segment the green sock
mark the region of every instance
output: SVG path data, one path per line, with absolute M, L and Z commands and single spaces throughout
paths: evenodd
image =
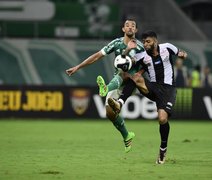
M 111 80 L 107 86 L 108 87 L 108 91 L 113 91 L 111 90 L 119 89 L 119 88 L 121 85 L 123 81 L 124 80 L 120 77 L 122 76 L 119 76 L 118 74 L 114 76 L 112 80 Z
M 125 125 L 124 119 L 119 115 L 118 115 L 116 119 L 113 123 L 113 124 L 116 128 L 121 134 L 124 140 L 125 138 L 126 140 L 128 133 L 128 132 Z

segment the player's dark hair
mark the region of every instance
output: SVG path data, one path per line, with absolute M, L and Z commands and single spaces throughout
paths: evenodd
M 143 32 L 141 36 L 142 39 L 146 39 L 148 37 L 152 37 L 157 38 L 157 34 L 153 31 L 152 30 L 148 30 L 144 32 Z
M 136 28 L 138 28 L 138 26 L 136 20 L 132 18 L 126 18 L 123 24 L 125 24 L 127 20 L 128 21 L 134 21 L 136 25 Z

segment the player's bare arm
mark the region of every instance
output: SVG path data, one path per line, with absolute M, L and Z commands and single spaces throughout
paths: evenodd
M 185 51 L 181 50 L 179 50 L 178 55 L 179 58 L 186 59 L 187 57 L 187 53 Z
M 99 52 L 95 53 L 94 54 L 90 56 L 81 63 L 77 65 L 66 70 L 66 73 L 70 76 L 74 74 L 75 72 L 84 67 L 88 65 L 92 64 L 103 57 L 104 56 L 100 50 Z

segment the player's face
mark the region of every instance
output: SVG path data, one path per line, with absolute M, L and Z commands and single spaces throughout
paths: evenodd
M 148 53 L 152 53 L 154 50 L 154 48 L 157 48 L 157 40 L 155 38 L 151 37 L 146 37 L 148 38 L 143 39 L 143 43 L 144 47 L 147 52 Z
M 134 37 L 136 32 L 137 32 L 136 23 L 137 22 L 133 21 L 127 20 L 125 23 L 123 28 L 122 29 L 126 36 L 128 36 L 130 38 Z

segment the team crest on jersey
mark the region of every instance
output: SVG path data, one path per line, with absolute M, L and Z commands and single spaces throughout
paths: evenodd
M 89 91 L 85 89 L 75 89 L 70 92 L 70 99 L 72 107 L 74 111 L 77 115 L 81 115 L 84 114 L 88 107 L 88 106 L 90 99 L 90 91 Z
M 129 53 L 130 56 L 133 57 L 134 57 L 136 53 L 135 49 L 132 49 Z

